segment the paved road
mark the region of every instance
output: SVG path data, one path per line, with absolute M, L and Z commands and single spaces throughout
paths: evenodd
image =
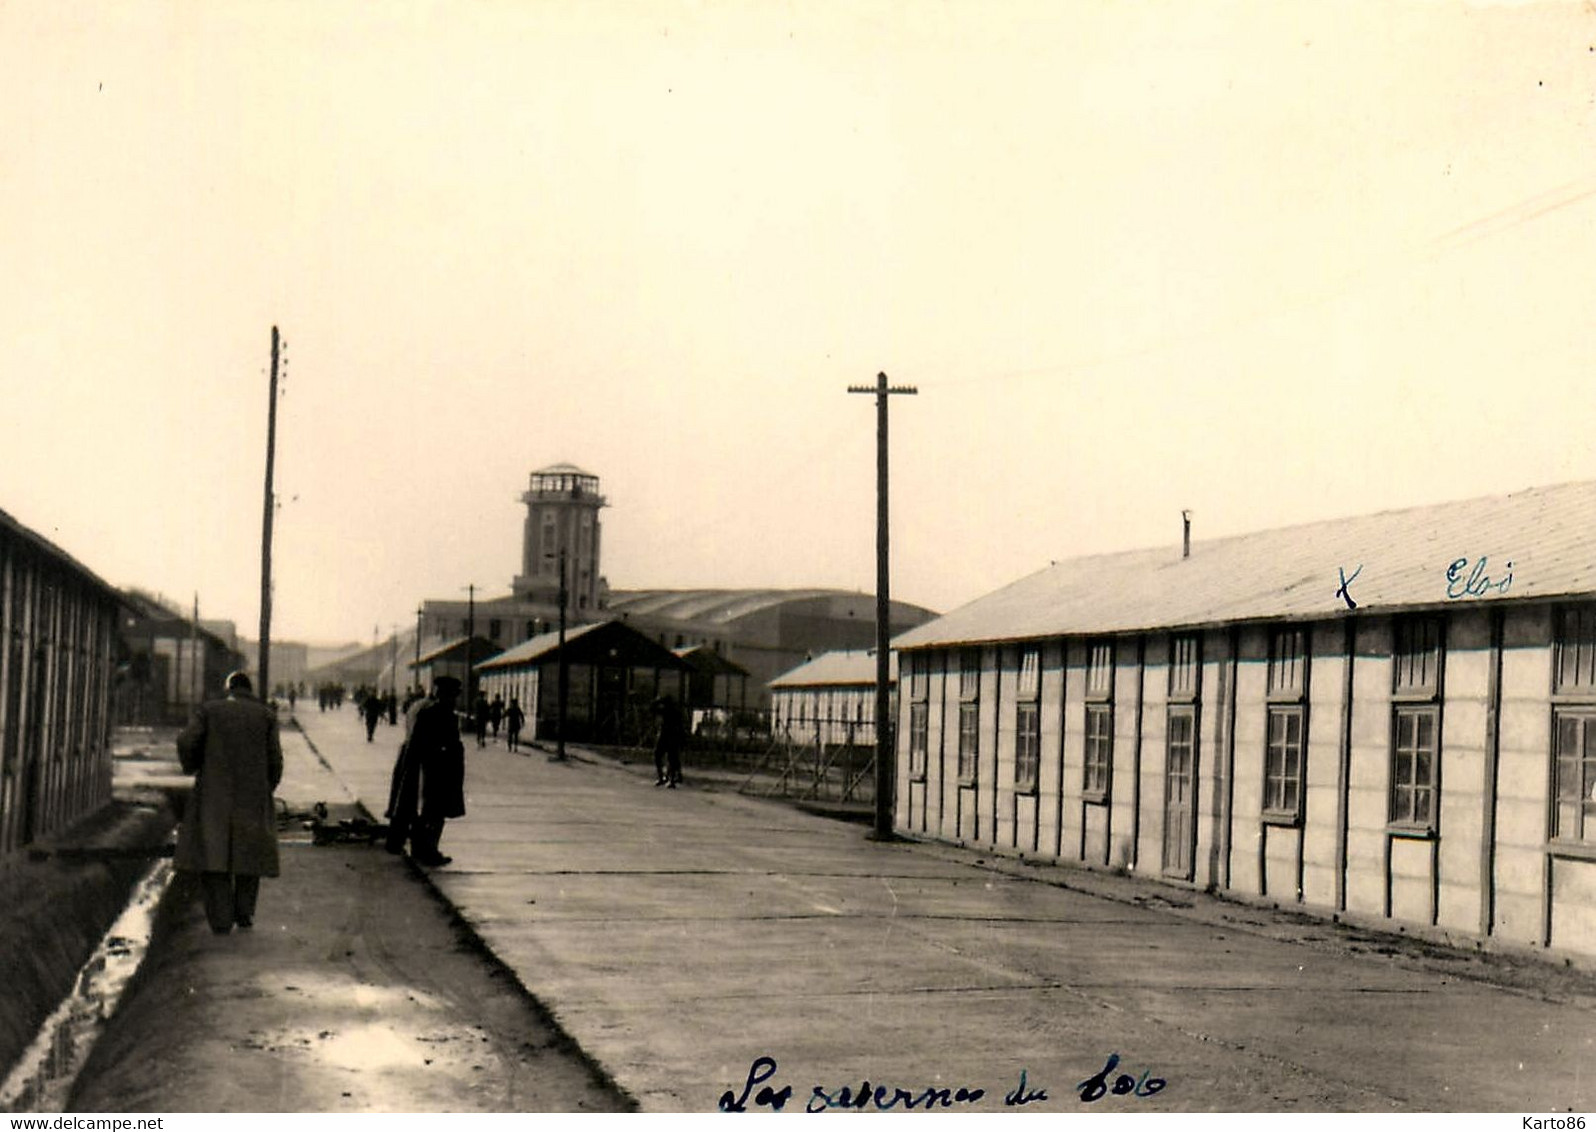
M 1596 1002 L 1589 977 L 1541 971 L 1505 987 L 1498 965 L 1118 878 L 993 862 L 942 846 L 867 841 L 861 829 L 734 793 L 653 789 L 650 780 L 582 752 L 565 764 L 468 741 L 468 817 L 448 824 L 443 849 L 455 859 L 431 881 L 582 1047 L 649 1111 L 712 1110 L 727 1089 L 741 1095 L 756 1058 L 768 1077 L 745 1101 L 791 1086 L 786 1110 L 855 1098 L 866 1080 L 868 1102 L 1001 1109 L 1024 1073 L 1035 1110 L 1583 1111 L 1596 1107 Z M 384 726 L 369 745 L 352 714 L 299 711 L 305 734 L 351 793 L 380 815 L 398 731 Z M 1103 1095 L 1087 1104 L 1079 1087 L 1120 1057 Z

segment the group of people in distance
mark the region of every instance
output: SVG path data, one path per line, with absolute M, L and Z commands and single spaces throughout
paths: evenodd
M 202 703 L 175 742 L 184 772 L 195 775 L 195 786 L 183 814 L 174 861 L 177 870 L 198 876 L 208 924 L 217 935 L 253 926 L 261 878 L 280 875 L 273 795 L 283 775 L 283 757 L 276 711 L 255 696 L 249 675 L 236 671 L 225 679 L 225 698 Z M 408 842 L 412 860 L 433 868 L 451 863 L 438 847 L 446 820 L 464 816 L 464 750 L 456 708 L 462 689 L 460 679 L 440 675 L 431 694 L 409 702 L 404 713 L 405 734 L 391 776 L 386 847 L 390 853 L 402 854 Z M 656 785 L 674 788 L 681 783 L 681 753 L 686 736 L 681 709 L 668 693 L 653 702 L 659 726 L 654 751 Z M 525 716 L 514 697 L 504 709 L 509 750 L 516 751 Z

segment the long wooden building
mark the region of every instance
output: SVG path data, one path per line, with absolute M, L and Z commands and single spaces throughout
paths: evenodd
M 112 771 L 109 702 L 122 598 L 117 591 L 48 541 L 0 511 L 0 725 L 0 859 L 92 813 L 110 800 Z
M 895 823 L 905 833 L 1092 866 L 1449 939 L 1596 954 L 1596 483 L 1573 484 L 1176 546 L 1065 560 L 899 637 Z

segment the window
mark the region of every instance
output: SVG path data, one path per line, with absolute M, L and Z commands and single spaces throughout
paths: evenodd
M 1266 818 L 1295 822 L 1301 818 L 1303 755 L 1304 711 L 1302 707 L 1275 707 L 1268 708 L 1268 734 L 1266 743 L 1264 813 Z
M 542 516 L 540 543 L 542 558 L 539 571 L 546 576 L 556 576 L 558 566 L 557 559 L 558 551 L 556 545 L 556 517 L 552 511 L 545 511 Z
M 930 656 L 909 654 L 905 659 L 909 667 L 911 700 L 926 700 L 929 694 L 929 676 Z
M 1088 699 L 1105 699 L 1112 696 L 1113 686 L 1113 642 L 1097 642 L 1089 646 L 1086 695 Z
M 1440 676 L 1440 625 L 1434 618 L 1411 618 L 1397 622 L 1394 628 L 1394 693 L 1399 696 L 1434 697 L 1439 690 Z
M 1301 699 L 1305 691 L 1307 674 L 1306 635 L 1301 628 L 1282 628 L 1272 631 L 1268 672 L 1268 693 L 1271 698 Z
M 925 655 L 906 654 L 903 662 L 907 666 L 911 701 L 910 706 L 909 736 L 910 740 L 909 764 L 911 778 L 920 779 L 925 778 L 927 763 L 929 707 L 929 675 L 930 657 Z
M 1431 831 L 1435 829 L 1436 743 L 1438 729 L 1437 708 L 1398 707 L 1396 711 L 1391 793 L 1390 820 L 1395 825 L 1414 827 Z
M 967 651 L 960 654 L 960 699 L 973 699 L 978 696 L 979 686 L 979 654 L 974 651 Z
M 1169 673 L 1169 698 L 1173 701 L 1193 701 L 1198 697 L 1200 675 L 1199 642 L 1195 634 L 1173 636 L 1171 643 L 1171 655 Z
M 1087 650 L 1086 699 L 1086 731 L 1084 757 L 1083 791 L 1087 802 L 1104 802 L 1108 800 L 1112 776 L 1114 645 L 1110 640 L 1090 643 Z
M 1030 646 L 1021 649 L 1017 697 L 1015 783 L 1016 790 L 1023 792 L 1034 792 L 1037 788 L 1040 753 L 1040 647 Z
M 1432 617 L 1411 617 L 1397 620 L 1393 627 L 1393 736 L 1389 820 L 1394 827 L 1431 834 L 1437 829 L 1440 715 L 1443 656 L 1440 621 Z
M 1088 801 L 1106 802 L 1108 798 L 1112 765 L 1112 708 L 1106 704 L 1088 704 L 1086 710 L 1085 768 L 1083 788 Z
M 977 775 L 979 744 L 979 653 L 973 649 L 960 654 L 960 684 L 958 773 L 962 785 L 973 785 Z
M 923 779 L 926 773 L 928 738 L 928 703 L 916 701 L 910 704 L 910 715 L 909 736 L 910 740 L 909 767 L 912 778 Z
M 979 742 L 978 704 L 974 702 L 961 702 L 959 709 L 959 729 L 958 772 L 962 785 L 973 785 L 976 778 Z
M 1267 823 L 1297 824 L 1303 819 L 1307 726 L 1307 691 L 1309 672 L 1306 629 L 1299 626 L 1276 627 L 1271 631 L 1268 674 L 1262 816 Z
M 1588 696 L 1596 693 L 1596 606 L 1588 605 L 1561 609 L 1557 613 L 1554 672 L 1554 692 L 1564 695 L 1577 694 Z
M 1556 776 L 1554 837 L 1561 840 L 1596 841 L 1596 711 L 1559 711 L 1556 716 L 1555 735 Z

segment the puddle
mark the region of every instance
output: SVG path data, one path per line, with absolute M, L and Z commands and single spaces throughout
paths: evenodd
M 431 1062 L 425 1051 L 385 1024 L 371 1023 L 331 1035 L 319 1043 L 315 1051 L 317 1058 L 332 1067 L 358 1071 L 403 1068 L 421 1069 Z
M 71 992 L 43 1024 L 38 1034 L 0 1087 L 0 1111 L 63 1111 L 67 1093 L 117 1004 L 129 979 L 137 970 L 147 950 L 156 908 L 172 877 L 171 861 L 158 860 L 135 887 L 127 906 L 82 967 Z

